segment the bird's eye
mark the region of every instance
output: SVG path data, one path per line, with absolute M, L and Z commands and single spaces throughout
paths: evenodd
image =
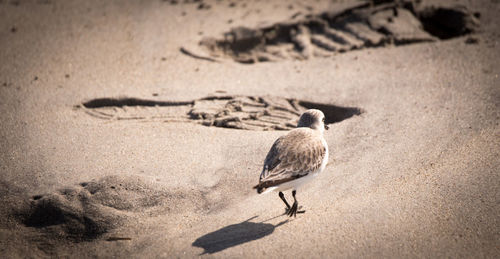
M 322 121 L 325 122 L 325 118 L 323 116 Z

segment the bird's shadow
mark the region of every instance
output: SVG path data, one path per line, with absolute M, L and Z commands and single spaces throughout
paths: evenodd
M 251 220 L 257 217 L 257 215 L 240 223 L 229 225 L 215 231 L 206 234 L 196 239 L 192 244 L 193 246 L 203 248 L 204 250 L 203 254 L 207 253 L 212 254 L 226 249 L 235 246 L 248 242 L 259 239 L 271 234 L 276 228 L 288 222 L 288 219 L 281 222 L 276 225 L 273 225 L 269 223 L 264 223 L 265 221 L 259 223 L 251 222 L 249 221 Z

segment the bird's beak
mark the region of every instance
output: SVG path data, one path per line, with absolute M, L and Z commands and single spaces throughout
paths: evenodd
M 326 124 L 324 124 L 325 131 L 326 130 L 330 129 L 328 128 L 330 127 Z

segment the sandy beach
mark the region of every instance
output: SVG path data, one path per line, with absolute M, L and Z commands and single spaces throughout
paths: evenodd
M 195 257 L 248 258 L 500 258 L 500 4 L 498 0 L 380 1 L 284 1 L 168 0 L 112 1 L 0 0 L 0 213 L 0 256 L 6 258 L 76 257 L 189 258 Z M 329 163 L 324 171 L 296 194 L 305 213 L 289 218 L 277 193 L 258 195 L 252 187 L 258 183 L 263 161 L 274 140 L 296 126 L 299 114 L 310 107 L 324 111 L 330 128 L 324 135 L 329 147 Z

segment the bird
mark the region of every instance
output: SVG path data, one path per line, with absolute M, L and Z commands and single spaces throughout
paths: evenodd
M 328 161 L 328 146 L 326 141 L 323 136 L 324 131 L 330 129 L 325 123 L 325 116 L 323 112 L 317 109 L 309 109 L 302 113 L 300 117 L 296 128 L 291 130 L 286 134 L 280 137 L 274 142 L 265 159 L 262 171 L 259 177 L 259 183 L 253 187 L 259 194 L 274 191 L 278 192 L 280 198 L 286 205 L 286 213 L 289 217 L 296 216 L 297 213 L 303 213 L 306 211 L 298 211 L 298 203 L 296 197 L 297 189 L 312 179 L 324 170 Z M 291 207 L 286 200 L 283 191 L 291 190 L 294 201 Z

